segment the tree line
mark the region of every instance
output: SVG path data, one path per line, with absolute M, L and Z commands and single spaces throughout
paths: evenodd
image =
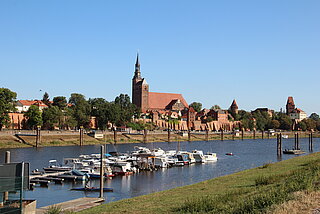
M 24 114 L 26 119 L 25 124 L 26 128 L 33 129 L 38 126 L 40 126 L 44 129 L 52 130 L 56 128 L 63 129 L 76 129 L 81 127 L 90 128 L 90 121 L 92 117 L 96 117 L 97 128 L 101 130 L 106 130 L 110 124 L 110 127 L 127 125 L 134 116 L 139 116 L 139 111 L 134 104 L 130 103 L 130 97 L 126 94 L 121 94 L 115 98 L 115 100 L 110 102 L 102 98 L 90 98 L 87 100 L 84 95 L 77 93 L 72 93 L 68 100 L 63 96 L 54 97 L 51 102 L 47 91 L 43 96 L 42 100 L 48 107 L 40 111 L 39 107 L 35 105 L 31 105 L 29 109 Z M 9 127 L 11 121 L 8 115 L 9 112 L 16 112 L 15 105 L 17 94 L 5 88 L 0 88 L 0 129 L 5 126 Z

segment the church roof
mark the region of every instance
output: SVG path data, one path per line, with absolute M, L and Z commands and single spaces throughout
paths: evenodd
M 238 108 L 238 106 L 235 99 L 234 99 L 231 105 L 231 107 L 234 107 Z
M 180 100 L 181 103 L 186 107 L 188 107 L 188 105 L 184 98 L 183 98 L 182 94 L 166 93 L 149 92 L 149 109 L 165 109 L 167 105 L 171 103 L 172 100 Z

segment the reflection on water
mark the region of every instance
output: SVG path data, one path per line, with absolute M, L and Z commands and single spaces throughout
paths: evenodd
M 195 149 L 207 152 L 216 152 L 218 157 L 217 162 L 201 164 L 195 164 L 183 167 L 176 167 L 150 172 L 143 172 L 129 176 L 115 177 L 111 180 L 105 180 L 105 186 L 114 188 L 114 192 L 105 193 L 106 202 L 114 201 L 169 189 L 180 186 L 192 184 L 212 178 L 229 174 L 262 165 L 268 163 L 283 160 L 294 157 L 294 155 L 284 155 L 278 157 L 276 151 L 276 139 L 264 140 L 211 141 L 207 142 L 200 141 L 190 142 L 180 142 L 180 149 L 190 151 Z M 61 163 L 64 157 L 77 157 L 81 154 L 99 153 L 100 149 L 100 145 L 94 145 L 90 146 L 79 146 L 57 147 L 11 149 L 0 150 L 0 162 L 4 162 L 4 157 L 5 151 L 10 150 L 11 154 L 12 162 L 30 162 L 31 170 L 47 166 L 50 159 L 56 159 Z M 62 184 L 50 184 L 48 188 L 36 187 L 34 191 L 25 191 L 25 198 L 37 199 L 37 206 L 40 207 L 81 197 L 98 197 L 100 193 L 94 192 L 89 192 L 69 191 L 74 187 L 82 187 L 86 184 L 82 182 L 70 183 L 72 182 L 65 182 Z M 107 151 L 113 151 L 126 152 L 134 150 L 134 146 L 144 146 L 150 148 L 161 148 L 165 150 L 176 150 L 178 144 L 174 142 L 169 143 L 164 142 L 149 144 L 121 144 L 114 146 L 108 145 Z M 293 139 L 283 139 L 283 148 L 292 148 L 294 141 Z M 300 142 L 302 150 L 308 151 L 308 139 L 301 139 Z M 319 139 L 314 139 L 314 152 L 319 151 Z M 99 180 L 90 180 L 89 186 L 99 187 Z M 224 154 L 231 152 L 236 155 L 228 157 Z

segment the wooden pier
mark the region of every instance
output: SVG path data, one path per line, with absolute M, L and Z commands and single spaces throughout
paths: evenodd
M 47 173 L 36 175 L 32 175 L 28 176 L 31 178 L 29 179 L 40 178 L 49 177 L 58 176 L 64 174 L 68 172 L 72 172 L 70 171 L 62 171 L 64 172 L 59 172 Z
M 48 206 L 39 208 L 36 210 L 36 214 L 43 214 L 49 209 L 54 206 L 55 207 L 59 207 L 63 210 L 61 211 L 67 211 L 67 210 L 71 211 L 76 212 L 93 207 L 100 205 L 104 200 L 103 198 L 99 198 L 83 197 L 84 198 L 80 198 L 64 202 Z

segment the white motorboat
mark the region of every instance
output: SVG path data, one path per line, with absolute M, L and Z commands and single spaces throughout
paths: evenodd
M 194 150 L 192 151 L 193 155 L 194 158 L 196 163 L 202 163 L 206 162 L 205 158 L 203 154 L 203 151 L 199 150 Z
M 217 161 L 217 157 L 216 153 L 209 153 L 209 152 L 205 154 L 204 157 L 206 161 Z

